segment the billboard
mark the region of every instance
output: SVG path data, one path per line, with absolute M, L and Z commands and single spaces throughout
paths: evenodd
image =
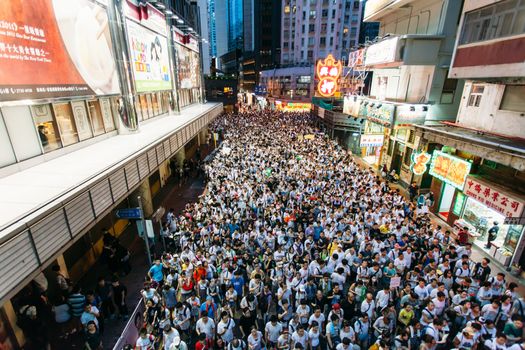
M 180 84 L 180 88 L 183 89 L 199 88 L 201 84 L 200 83 L 200 69 L 199 54 L 196 52 L 176 42 L 177 69 L 178 77 Z
M 73 96 L 104 95 L 119 94 L 119 89 L 106 8 L 88 0 L 10 0 L 0 2 L 0 78 L 0 101 L 14 101 L 24 99 L 40 99 Z
M 471 163 L 462 159 L 437 150 L 436 149 L 433 153 L 429 170 L 429 174 L 450 185 L 460 190 L 463 190 L 466 178 L 470 171 L 471 167 Z
M 171 82 L 167 41 L 166 37 L 156 33 L 130 20 L 127 20 L 128 36 L 131 59 L 132 69 L 134 77 L 136 93 L 166 90 L 170 90 L 172 87 Z

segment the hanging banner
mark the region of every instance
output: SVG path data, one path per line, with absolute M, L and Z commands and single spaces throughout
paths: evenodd
M 165 90 L 170 90 L 172 87 L 169 69 L 169 61 L 167 41 L 166 37 L 156 33 L 130 20 L 127 20 L 128 36 L 132 67 L 134 77 L 136 92 L 147 92 Z
M 471 163 L 459 158 L 437 150 L 434 150 L 429 170 L 429 174 L 450 185 L 460 190 L 462 190 L 464 186 L 466 178 L 470 171 L 471 167 Z
M 524 207 L 524 201 L 520 200 L 517 198 L 488 185 L 482 183 L 474 177 L 469 176 L 466 182 L 464 193 L 468 196 L 507 217 L 519 217 L 522 215 Z
M 360 114 L 359 113 L 360 104 L 362 100 L 363 99 L 357 96 L 345 96 L 344 99 L 343 109 L 343 113 L 356 117 Z
M 11 101 L 25 99 L 38 99 L 75 96 L 108 95 L 120 93 L 116 68 L 112 50 L 112 44 L 105 7 L 99 5 L 88 0 L 5 0 L 0 2 L 0 101 Z
M 179 82 L 179 86 L 183 89 L 200 88 L 200 69 L 199 54 L 196 52 L 176 42 L 175 46 L 176 50 L 177 64 L 177 69 Z

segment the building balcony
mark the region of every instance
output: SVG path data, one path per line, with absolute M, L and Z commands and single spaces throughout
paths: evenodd
M 441 43 L 445 36 L 433 35 L 408 34 L 406 35 L 388 37 L 367 47 L 365 53 L 364 62 L 364 66 L 368 68 L 389 68 L 398 67 L 402 65 L 434 65 L 438 63 L 438 55 Z
M 416 0 L 367 0 L 364 11 L 364 22 L 370 22 L 377 21 L 381 18 L 415 1 Z
M 488 40 L 456 46 L 449 74 L 451 78 L 464 79 L 495 78 L 506 78 L 525 77 L 525 66 L 523 63 L 525 60 L 525 35 L 519 35 L 510 37 Z

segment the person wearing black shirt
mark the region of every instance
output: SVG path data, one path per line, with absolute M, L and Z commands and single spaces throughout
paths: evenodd
M 341 301 L 340 306 L 341 304 L 342 311 L 343 309 L 345 319 L 352 320 L 356 315 L 357 317 L 355 298 L 353 293 L 349 291 L 347 294 L 347 298 Z
M 487 258 L 483 258 L 481 262 L 479 262 L 475 265 L 474 272 L 474 277 L 479 279 L 482 282 L 486 281 L 490 275 L 491 271 L 491 269 L 489 265 L 491 261 Z

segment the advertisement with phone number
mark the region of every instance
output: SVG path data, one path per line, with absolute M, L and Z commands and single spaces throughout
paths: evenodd
M 118 78 L 112 51 L 112 44 L 108 24 L 106 9 L 98 4 L 88 0 L 12 0 L 0 2 L 0 77 L 0 101 L 14 101 L 24 99 L 40 99 L 73 96 L 108 95 L 119 93 Z

